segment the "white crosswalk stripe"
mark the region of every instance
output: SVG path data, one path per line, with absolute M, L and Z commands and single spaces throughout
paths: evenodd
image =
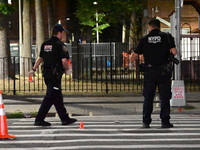
M 37 150 L 52 149 L 56 150 L 61 149 L 71 150 L 76 149 L 100 149 L 98 150 L 105 149 L 107 150 L 112 149 L 149 149 L 163 149 L 161 150 L 170 149 L 177 149 L 181 150 L 192 149 L 190 150 L 200 149 L 200 115 L 193 115 L 185 114 L 171 115 L 171 121 L 174 125 L 174 128 L 164 129 L 161 128 L 159 116 L 158 114 L 151 115 L 153 119 L 150 129 L 146 129 L 142 128 L 142 116 L 140 115 L 96 116 L 80 116 L 76 117 L 79 121 L 71 125 L 65 126 L 61 125 L 59 118 L 48 118 L 45 120 L 51 122 L 52 126 L 46 127 L 33 126 L 34 118 L 24 119 L 20 119 L 13 122 L 9 127 L 9 133 L 14 135 L 18 138 L 11 140 L 0 140 L 0 150 Z M 84 129 L 79 129 L 79 125 L 80 121 L 84 121 Z

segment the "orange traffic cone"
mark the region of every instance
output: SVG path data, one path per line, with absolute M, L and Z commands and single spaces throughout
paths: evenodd
M 67 60 L 69 65 L 70 63 L 71 65 L 70 59 Z
M 182 107 L 178 107 L 178 111 L 181 112 L 182 112 Z
M 82 122 L 81 120 L 79 129 L 84 129 L 85 128 L 84 125 L 83 120 Z
M 17 137 L 13 135 L 9 135 L 8 133 L 8 129 L 7 124 L 6 117 L 4 109 L 4 106 L 2 98 L 2 92 L 0 89 L 0 139 L 4 139 L 15 138 Z
M 29 76 L 29 82 L 34 82 L 33 79 L 33 77 L 31 73 Z

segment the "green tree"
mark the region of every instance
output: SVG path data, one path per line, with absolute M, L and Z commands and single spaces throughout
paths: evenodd
M 81 24 L 85 26 L 89 26 L 93 28 L 93 31 L 96 31 L 96 20 L 95 15 L 97 11 L 98 13 L 98 18 L 99 16 L 98 23 L 100 24 L 98 29 L 101 33 L 103 30 L 111 25 L 116 25 L 120 24 L 126 27 L 125 29 L 126 34 L 130 37 L 132 41 L 138 41 L 138 37 L 140 36 L 141 32 L 141 25 L 142 5 L 142 0 L 97 0 L 97 5 L 94 5 L 94 0 L 90 0 L 84 1 L 86 0 L 78 0 L 77 9 L 76 14 L 79 19 Z

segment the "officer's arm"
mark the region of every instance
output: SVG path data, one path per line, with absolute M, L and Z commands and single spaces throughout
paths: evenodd
M 67 59 L 65 58 L 63 58 L 62 61 L 63 66 L 65 70 L 65 71 L 70 69 L 68 63 Z
M 130 58 L 130 62 L 133 62 L 138 59 L 138 54 L 136 53 L 131 53 Z
M 72 73 L 72 66 L 69 64 L 67 59 L 65 58 L 63 58 L 62 61 L 65 71 L 66 76 L 67 75 L 71 75 Z
M 33 67 L 34 72 L 35 71 L 41 63 L 43 61 L 42 57 L 38 57 L 38 58 L 35 63 Z
M 170 53 L 172 53 L 174 55 L 178 54 L 177 53 L 177 49 L 175 47 L 175 43 L 174 39 L 171 34 L 169 34 L 170 38 L 169 37 L 170 43 L 169 41 L 170 45 Z

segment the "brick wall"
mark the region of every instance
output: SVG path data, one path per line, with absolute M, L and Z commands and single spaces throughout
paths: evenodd
M 53 5 L 54 3 L 53 10 L 53 23 L 55 24 L 60 20 L 61 20 L 61 24 L 65 27 L 66 27 L 66 20 L 65 20 L 69 12 L 68 4 L 68 0 L 53 0 Z M 18 43 L 19 35 L 19 16 L 18 1 L 13 0 L 12 3 L 17 9 L 17 10 L 10 15 L 8 17 L 9 21 L 11 21 L 11 27 L 9 30 L 9 34 L 10 42 L 13 43 Z M 46 40 L 49 36 L 48 31 L 48 22 L 47 17 L 48 19 L 47 10 L 47 3 L 44 1 L 42 1 L 42 5 L 43 17 L 45 38 Z M 31 16 L 32 28 L 33 44 L 35 44 L 35 36 L 36 30 L 35 17 L 35 13 L 34 2 L 31 6 Z M 62 40 L 66 41 L 66 37 Z
M 175 1 L 173 0 L 146 0 L 145 3 L 146 6 L 145 7 L 148 13 L 148 15 L 143 20 L 144 32 L 146 31 L 147 27 L 146 25 L 149 20 L 150 19 L 154 17 L 158 16 L 168 21 L 170 20 L 169 15 L 170 14 L 175 10 Z M 181 25 L 185 24 L 186 23 L 190 25 L 192 30 L 198 28 L 198 17 L 199 15 L 195 8 L 191 5 L 183 5 L 183 7 L 181 10 Z M 170 28 L 164 24 L 161 24 L 161 28 Z M 188 25 L 184 25 L 183 27 L 188 28 Z M 200 0 L 196 0 L 196 1 L 200 3 Z M 156 10 L 157 7 L 158 12 L 154 11 Z

